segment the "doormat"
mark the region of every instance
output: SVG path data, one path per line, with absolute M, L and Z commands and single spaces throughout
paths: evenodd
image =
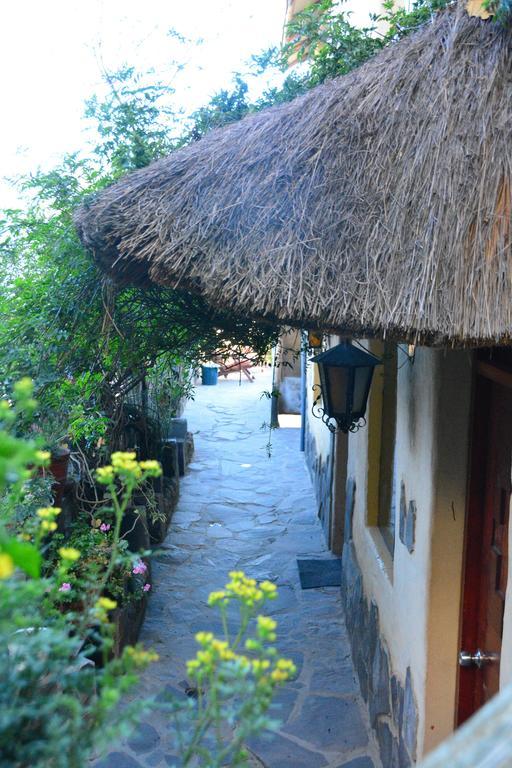
M 341 557 L 334 559 L 298 559 L 297 562 L 302 590 L 332 586 L 341 586 Z

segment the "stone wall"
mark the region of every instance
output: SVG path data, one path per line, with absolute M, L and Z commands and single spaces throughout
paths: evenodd
M 351 642 L 354 663 L 358 676 L 362 695 L 368 705 L 371 724 L 375 731 L 384 768 L 410 768 L 415 762 L 418 718 L 410 667 L 407 668 L 404 683 L 392 672 L 388 648 L 379 631 L 379 611 L 375 602 L 368 603 L 364 593 L 363 582 L 352 539 L 352 518 L 355 494 L 355 481 L 349 480 L 347 487 L 347 495 L 345 529 L 345 540 L 342 559 L 342 594 L 348 631 Z

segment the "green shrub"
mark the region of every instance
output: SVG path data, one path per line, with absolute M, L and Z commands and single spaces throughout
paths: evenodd
M 100 481 L 108 475 L 116 480 L 109 486 L 113 533 L 102 568 L 83 570 L 83 582 L 76 582 L 79 610 L 62 610 L 63 585 L 68 586 L 82 554 L 73 546 L 54 546 L 52 558 L 51 538 L 57 527 L 58 508 L 49 506 L 37 508 L 35 515 L 24 517 L 18 536 L 8 529 L 26 498 L 25 487 L 39 467 L 48 464 L 49 454 L 39 449 L 36 443 L 20 439 L 15 434 L 17 419 L 26 418 L 35 409 L 30 382 L 25 380 L 14 386 L 14 402 L 0 401 L 0 493 L 2 500 L 0 527 L 0 680 L 0 752 L 3 766 L 17 768 L 82 768 L 92 753 L 129 725 L 136 713 L 117 706 L 121 696 L 137 679 L 136 673 L 157 657 L 139 648 L 126 649 L 121 658 L 111 659 L 113 629 L 108 616 L 116 606 L 116 601 L 105 595 L 110 579 L 124 558 L 120 535 L 122 517 L 137 486 L 162 472 L 157 462 L 134 462 L 132 453 L 112 456 L 114 466 L 100 473 Z M 99 654 L 104 663 L 97 668 L 90 660 Z M 137 715 L 144 706 L 142 701 L 137 707 Z

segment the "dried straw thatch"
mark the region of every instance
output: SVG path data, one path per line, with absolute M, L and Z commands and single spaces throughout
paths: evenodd
M 148 281 L 200 291 L 211 304 L 228 306 L 253 315 L 365 335 L 386 334 L 428 342 L 475 343 L 508 343 L 512 338 L 512 34 L 493 23 L 471 18 L 460 7 L 443 12 L 433 23 L 391 47 L 349 75 L 316 88 L 297 100 L 253 115 L 124 178 L 76 215 L 82 238 L 106 270 L 120 281 Z

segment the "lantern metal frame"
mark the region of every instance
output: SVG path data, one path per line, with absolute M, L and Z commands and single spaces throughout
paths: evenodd
M 313 357 L 310 361 L 319 365 L 320 383 L 313 386 L 313 391 L 317 393 L 312 406 L 312 413 L 316 418 L 320 418 L 333 434 L 338 430 L 345 433 L 357 431 L 366 424 L 365 412 L 375 366 L 382 364 L 382 360 L 374 355 L 353 345 L 349 342 L 344 342 Z M 345 408 L 343 413 L 335 412 L 332 402 L 332 393 L 330 389 L 329 368 L 343 368 L 347 370 L 347 382 L 345 398 Z M 356 370 L 361 368 L 368 369 L 361 401 L 361 406 L 358 410 L 354 410 L 354 395 Z

